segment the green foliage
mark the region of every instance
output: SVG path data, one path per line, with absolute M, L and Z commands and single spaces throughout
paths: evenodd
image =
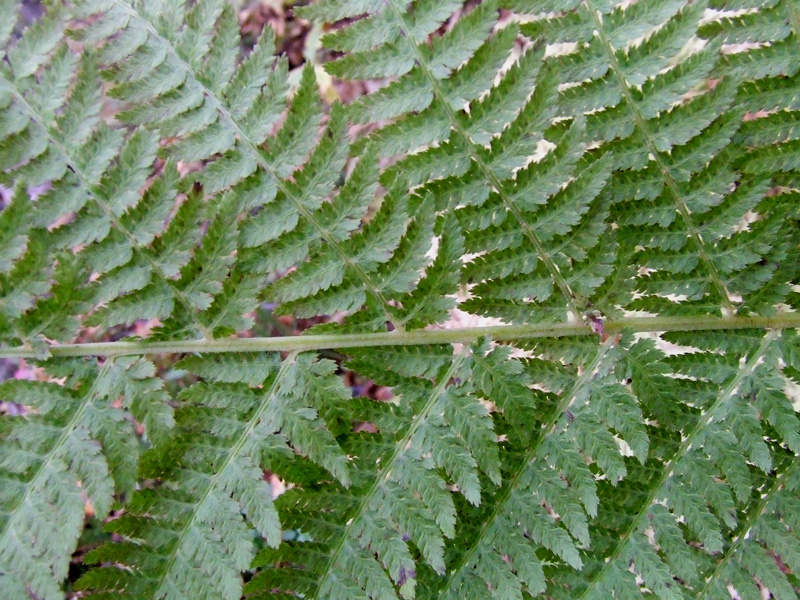
M 154 365 L 142 359 L 124 358 L 117 361 L 107 361 L 102 366 L 77 359 L 51 363 L 51 375 L 67 378 L 63 384 L 10 380 L 0 385 L 0 398 L 24 405 L 32 412 L 13 424 L 5 417 L 3 425 L 2 470 L 2 547 L 3 589 L 7 597 L 20 597 L 29 593 L 44 598 L 58 597 L 60 584 L 67 574 L 70 557 L 84 525 L 84 503 L 88 502 L 94 514 L 103 517 L 111 511 L 115 493 L 119 499 L 129 499 L 136 486 L 139 443 L 123 408 L 147 425 L 148 435 L 156 443 L 164 439 L 173 423 L 161 381 L 153 379 Z
M 245 50 L 234 6 L 223 0 L 56 0 L 31 23 L 13 0 L 0 0 L 0 356 L 31 359 L 32 376 L 0 383 L 0 597 L 11 600 L 93 598 L 184 600 L 316 598 L 334 600 L 587 598 L 797 598 L 800 589 L 800 344 L 797 337 L 800 234 L 800 9 L 791 0 L 483 0 L 317 0 L 293 9 L 323 34 L 300 68 L 278 54 L 270 27 Z M 285 336 L 271 352 L 255 315 L 273 313 L 314 323 L 302 337 Z M 348 103 L 322 101 L 329 76 L 372 91 Z M 359 395 L 345 385 L 345 372 L 391 390 L 391 398 Z M 454 313 L 500 320 L 484 330 L 443 329 Z

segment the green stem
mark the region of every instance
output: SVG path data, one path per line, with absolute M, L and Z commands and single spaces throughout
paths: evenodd
M 291 351 L 309 351 L 340 348 L 465 343 L 470 343 L 486 335 L 498 342 L 512 342 L 518 340 L 596 335 L 584 325 L 566 323 L 538 324 L 484 326 L 483 327 L 345 334 L 329 334 L 271 337 L 179 340 L 171 341 L 155 341 L 105 342 L 49 346 L 48 351 L 51 356 L 65 357 L 86 356 L 112 356 L 177 353 L 213 353 Z M 784 313 L 773 316 L 742 316 L 726 317 L 704 316 L 644 317 L 626 318 L 604 322 L 604 333 L 617 334 L 626 329 L 637 332 L 700 331 L 743 329 L 785 329 L 800 328 L 800 313 Z M 42 358 L 41 354 L 29 347 L 0 348 L 0 358 Z

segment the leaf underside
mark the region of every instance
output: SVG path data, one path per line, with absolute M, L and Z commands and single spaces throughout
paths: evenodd
M 279 52 L 280 40 L 268 25 L 255 41 L 241 35 L 238 11 L 225 0 L 86 0 L 50 3 L 38 19 L 12 0 L 0 1 L 0 356 L 26 357 L 0 385 L 0 599 L 124 598 L 165 600 L 310 599 L 420 599 L 798 598 L 800 593 L 800 353 L 796 314 L 800 299 L 800 7 L 790 0 L 317 0 L 292 7 L 294 18 L 312 28 L 301 67 Z M 497 338 L 465 334 L 464 343 L 437 343 L 434 332 L 458 322 L 492 324 Z M 320 347 L 286 335 L 288 352 L 247 351 L 243 341 L 303 329 Z M 633 332 L 640 317 L 655 317 L 662 330 Z M 97 342 L 85 358 L 58 355 Z

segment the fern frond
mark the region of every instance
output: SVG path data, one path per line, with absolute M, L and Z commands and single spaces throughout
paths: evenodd
M 712 91 L 698 95 L 698 87 L 713 71 L 719 39 L 679 63 L 677 58 L 697 30 L 703 4 L 694 4 L 677 12 L 667 3 L 661 3 L 663 10 L 641 11 L 637 5 L 602 15 L 592 3 L 586 3 L 570 17 L 574 22 L 581 14 L 584 25 L 575 31 L 597 31 L 597 37 L 568 40 L 588 45 L 579 54 L 580 63 L 606 64 L 589 73 L 585 68 L 565 68 L 563 81 L 576 81 L 563 94 L 575 111 L 588 112 L 588 134 L 595 139 L 610 142 L 606 147 L 614 153 L 616 165 L 637 173 L 616 177 L 609 188 L 614 198 L 631 198 L 613 212 L 618 223 L 637 226 L 623 235 L 634 245 L 649 249 L 636 259 L 649 273 L 640 279 L 639 291 L 646 296 L 635 306 L 656 312 L 672 310 L 658 297 L 684 298 L 694 302 L 694 310 L 709 310 L 714 303 L 726 311 L 736 310 L 739 302 L 750 308 L 749 295 L 769 286 L 773 291 L 768 298 L 786 292 L 786 281 L 776 269 L 784 252 L 778 225 L 765 222 L 773 212 L 766 206 L 760 209 L 742 199 L 750 193 L 740 189 L 735 197 L 723 200 L 740 175 L 732 171 L 726 179 L 715 166 L 735 159 L 721 151 L 736 134 L 736 112 L 728 110 L 731 98 L 730 83 L 718 83 Z M 755 210 L 761 220 L 755 227 L 770 229 L 778 241 L 775 246 L 752 246 L 747 231 L 736 231 L 746 211 Z M 736 203 L 740 207 L 726 219 L 735 228 L 726 231 L 711 225 L 725 219 L 716 208 Z M 738 184 L 746 189 L 767 191 L 761 182 L 745 177 Z M 539 20 L 523 31 L 533 36 L 542 29 Z M 668 230 L 644 229 L 642 225 L 657 225 Z M 557 27 L 560 35 L 573 31 L 569 28 Z M 749 270 L 760 260 L 759 274 Z M 561 64 L 574 56 L 553 59 Z M 635 190 L 628 188 L 629 181 L 637 181 Z M 736 77 L 726 73 L 726 81 L 736 81 Z M 691 93 L 697 97 L 679 105 Z M 684 303 L 681 310 L 688 310 L 691 303 Z M 659 15 L 655 22 L 646 19 Z
M 164 398 L 163 383 L 154 378 L 153 365 L 142 359 L 123 358 L 98 365 L 74 359 L 50 363 L 52 376 L 66 377 L 65 385 L 17 380 L 5 381 L 0 387 L 0 399 L 24 406 L 25 416 L 4 418 L 2 425 L 3 446 L 0 455 L 0 488 L 0 572 L 9 598 L 27 597 L 28 593 L 13 593 L 9 590 L 28 590 L 37 597 L 47 599 L 64 598 L 61 588 L 86 517 L 105 518 L 111 509 L 115 494 L 131 496 L 136 484 L 139 444 L 131 423 L 125 419 L 124 407 L 149 425 L 152 441 L 163 441 L 163 429 L 171 425 L 172 417 Z M 121 398 L 121 407 L 112 405 Z
M 0 10 L 0 331 L 1 378 L 18 377 L 0 385 L 0 596 L 14 600 L 130 597 L 163 600 L 477 598 L 796 598 L 798 583 L 800 417 L 797 404 L 800 217 L 800 8 L 786 0 L 315 0 L 282 12 L 304 35 L 303 53 L 276 56 L 290 39 L 268 27 L 251 39 L 253 25 L 227 0 L 92 0 L 47 6 L 39 18 L 4 0 Z M 468 328 L 456 319 L 497 321 Z
M 595 202 L 609 175 L 611 161 L 606 157 L 578 166 L 583 147 L 578 141 L 584 129 L 577 124 L 544 159 L 518 172 L 514 183 L 504 185 L 504 193 L 491 194 L 482 205 L 456 211 L 463 228 L 470 232 L 466 240 L 467 250 L 481 255 L 465 266 L 464 281 L 477 284 L 471 289 L 472 297 L 462 305 L 469 310 L 487 316 L 497 316 L 509 322 L 524 322 L 556 320 L 563 318 L 562 295 L 553 293 L 558 284 L 562 293 L 567 298 L 575 316 L 581 316 L 594 293 L 609 273 L 615 247 L 613 235 L 609 235 L 604 224 L 607 207 Z M 558 280 L 551 273 L 559 273 Z
M 52 187 L 40 197 L 19 229 L 29 235 L 53 237 L 48 249 L 70 249 L 90 244 L 82 256 L 81 272 L 70 284 L 83 292 L 83 303 L 67 303 L 48 307 L 46 302 L 30 311 L 25 320 L 40 323 L 45 320 L 70 319 L 70 315 L 86 312 L 85 302 L 107 304 L 89 320 L 108 327 L 142 317 L 165 318 L 173 311 L 176 302 L 190 314 L 191 304 L 181 290 L 172 284 L 170 270 L 145 250 L 161 229 L 174 204 L 176 180 L 168 164 L 164 176 L 140 201 L 140 192 L 148 181 L 156 155 L 156 139 L 148 133 L 139 130 L 126 139 L 119 130 L 111 130 L 99 119 L 104 100 L 96 83 L 98 76 L 95 57 L 92 52 L 85 52 L 76 75 L 74 58 L 62 41 L 53 55 L 53 62 L 44 67 L 38 79 L 43 85 L 35 86 L 38 71 L 21 65 L 2 80 L 11 101 L 7 109 L 9 122 L 19 122 L 5 142 L 13 152 L 8 158 L 9 175 L 34 186 L 48 180 Z M 52 339 L 69 340 L 75 335 L 76 326 L 60 330 L 18 327 L 17 335 L 28 341 L 42 335 Z M 91 274 L 107 274 L 109 286 L 95 294 L 87 284 Z M 39 140 L 39 149 L 23 142 L 19 136 Z M 145 290 L 116 302 L 114 296 L 140 290 Z M 63 17 L 54 12 L 52 18 L 63 30 Z M 31 28 L 28 35 L 46 35 Z M 54 95 L 49 84 L 61 91 Z M 55 307 L 54 314 L 42 312 Z M 47 290 L 40 284 L 40 295 Z M 193 322 L 194 329 L 203 326 Z
M 793 462 L 783 460 L 783 444 L 796 445 L 796 432 L 791 425 L 776 435 L 764 419 L 769 410 L 757 412 L 756 406 L 786 408 L 790 402 L 784 393 L 785 382 L 777 365 L 788 357 L 792 341 L 773 332 L 761 338 L 723 334 L 714 337 L 713 342 L 723 342 L 724 355 L 711 355 L 704 352 L 682 355 L 670 362 L 676 374 L 692 377 L 684 400 L 694 417 L 682 440 L 669 446 L 644 499 L 597 559 L 600 566 L 581 593 L 580 598 L 602 597 L 616 589 L 636 593 L 642 585 L 662 597 L 707 594 L 706 576 L 714 572 L 714 589 L 721 590 L 731 586 L 744 595 L 753 587 L 752 579 L 727 571 L 730 555 L 737 552 L 741 541 L 766 506 L 761 494 L 753 495 L 752 487 L 760 477 L 765 493 Z M 778 570 L 755 558 L 763 549 L 754 549 L 753 575 L 758 568 L 770 577 Z M 698 338 L 672 336 L 677 340 L 704 347 L 714 345 Z M 779 574 L 777 590 L 786 589 L 785 576 Z M 739 366 L 738 359 L 743 353 L 747 362 Z M 671 573 L 680 573 L 682 582 L 674 579 Z M 744 514 L 743 531 L 740 527 L 740 514 Z M 680 584 L 688 588 L 682 593 Z
M 183 390 L 178 397 L 183 403 L 177 414 L 178 425 L 167 452 L 158 451 L 145 462 L 143 476 L 163 481 L 159 487 L 142 489 L 132 497 L 125 515 L 107 526 L 125 541 L 100 547 L 87 557 L 87 561 L 115 564 L 94 570 L 81 579 L 78 586 L 92 592 L 136 598 L 240 598 L 242 584 L 240 572 L 247 569 L 255 553 L 255 540 L 261 538 L 272 547 L 281 542 L 281 523 L 272 502 L 272 490 L 264 475 L 278 456 L 300 453 L 327 469 L 342 485 L 349 485 L 348 460 L 327 429 L 350 396 L 333 372 L 335 364 L 306 354 L 292 355 L 278 365 L 277 357 L 193 357 L 178 363 L 206 380 Z M 209 581 L 205 569 L 211 560 L 215 562 L 213 582 Z
M 64 12 L 57 10 L 26 30 L 7 50 L 7 63 L 0 76 L 3 122 L 1 159 L 4 180 L 16 188 L 10 210 L 3 210 L 2 223 L 4 246 L 2 266 L 3 296 L 0 301 L 5 339 L 35 342 L 45 335 L 52 339 L 67 341 L 74 337 L 75 327 L 52 328 L 45 324 L 52 321 L 42 304 L 36 305 L 52 288 L 54 279 L 65 279 L 70 267 L 55 268 L 54 257 L 63 246 L 44 240 L 49 237 L 46 228 L 87 201 L 87 192 L 76 190 L 71 161 L 52 140 L 51 131 L 59 129 L 59 141 L 80 147 L 87 143 L 97 120 L 90 107 L 88 114 L 84 109 L 85 98 L 79 84 L 70 95 L 69 90 L 75 76 L 77 61 L 63 42 Z M 80 303 L 60 306 L 61 314 L 56 316 L 70 322 L 87 307 Z M 33 206 L 27 197 L 27 187 L 35 188 L 48 183 L 53 187 Z M 13 3 L 3 3 L 3 21 L 9 24 L 6 39 L 18 17 Z M 27 312 L 36 324 L 32 329 L 19 321 Z M 60 191 L 60 208 L 47 199 Z M 59 259 L 78 269 L 64 254 Z M 76 129 L 74 121 L 83 118 L 83 126 Z M 88 59 L 84 69 L 91 75 Z M 10 285 L 20 277 L 20 286 Z M 79 285 L 86 283 L 77 277 Z
M 365 303 L 379 307 L 385 320 L 402 327 L 392 297 L 398 290 L 384 281 L 384 275 L 377 271 L 400 246 L 406 226 L 402 198 L 386 198 L 384 213 L 379 212 L 361 232 L 353 233 L 373 199 L 376 177 L 369 156 L 330 202 L 325 200 L 337 192 L 339 175 L 347 165 L 348 151 L 341 112 L 334 108 L 322 135 L 315 145 L 322 114 L 317 100 L 313 69 L 305 68 L 284 123 L 273 133 L 282 115 L 286 94 L 286 61 L 272 58 L 272 37 L 265 32 L 255 49 L 237 70 L 223 66 L 236 61 L 235 44 L 225 56 L 203 56 L 185 42 L 206 36 L 214 45 L 231 34 L 232 13 L 219 4 L 212 18 L 187 24 L 181 40 L 159 24 L 149 22 L 146 7 L 137 8 L 120 1 L 107 7 L 104 3 L 86 6 L 87 13 L 106 11 L 97 28 L 105 38 L 115 34 L 104 48 L 115 81 L 114 95 L 135 105 L 125 114 L 132 122 L 144 124 L 176 139 L 168 151 L 174 160 L 207 162 L 205 169 L 191 178 L 201 184 L 210 215 L 217 215 L 221 227 L 233 227 L 235 212 L 261 210 L 242 232 L 238 247 L 242 254 L 238 274 L 249 288 L 251 278 L 258 280 L 304 262 L 303 267 L 271 284 L 261 295 L 281 303 L 282 310 L 308 316 L 339 311 L 356 311 Z M 206 310 L 222 287 L 225 271 L 204 278 L 208 284 L 195 282 L 197 269 L 188 264 L 181 275 L 190 287 L 211 287 L 196 300 L 187 294 L 194 307 Z M 236 302 L 252 310 L 257 299 L 240 296 Z M 219 332 L 231 329 L 211 316 L 199 318 L 215 323 Z M 234 235 L 230 230 L 218 237 L 229 241 Z M 225 81 L 215 75 L 220 71 L 230 75 Z M 208 73 L 215 73 L 214 85 L 210 84 Z M 418 272 L 425 263 L 410 265 Z M 227 296 L 219 298 L 217 305 L 226 303 Z M 416 219 L 432 218 L 422 213 Z M 229 257 L 232 246 L 222 254 Z
M 800 167 L 797 157 L 797 144 L 793 123 L 797 115 L 797 54 L 799 50 L 800 14 L 791 3 L 753 3 L 746 14 L 719 18 L 706 26 L 707 31 L 721 40 L 726 60 L 720 63 L 719 72 L 726 77 L 729 70 L 737 71 L 737 66 L 747 64 L 747 80 L 740 84 L 736 102 L 746 110 L 745 121 L 734 140 L 745 150 L 738 160 L 738 168 L 750 177 L 771 172 L 772 203 L 767 210 L 789 211 L 793 200 L 791 185 L 785 186 L 780 172 L 797 172 Z M 775 286 L 768 287 L 748 304 L 757 306 L 781 298 L 786 292 L 785 282 L 792 279 L 791 270 L 780 256 L 781 252 L 773 250 L 775 258 L 769 261 L 781 271 L 775 279 L 784 283 L 781 289 Z M 726 10 L 725 2 L 714 8 Z M 763 57 L 768 57 L 769 67 L 763 63 Z M 769 43 L 766 36 L 773 36 Z
M 400 78 L 354 105 L 350 113 L 357 122 L 399 117 L 395 123 L 369 136 L 385 155 L 420 150 L 386 170 L 380 180 L 389 187 L 414 188 L 422 185 L 416 195 L 433 198 L 438 211 L 463 203 L 478 207 L 473 210 L 483 212 L 483 218 L 503 222 L 505 214 L 519 224 L 518 242 L 534 248 L 527 260 L 526 274 L 540 261 L 538 280 L 552 279 L 559 290 L 550 307 L 539 312 L 518 307 L 497 310 L 507 298 L 479 300 L 463 306 L 482 314 L 526 321 L 545 314 L 547 319 L 564 320 L 567 308 L 577 319 L 582 314 L 592 290 L 602 282 L 590 283 L 586 271 L 593 268 L 596 274 L 603 271 L 602 263 L 609 259 L 608 249 L 593 252 L 594 265 L 571 265 L 555 253 L 523 211 L 527 208 L 517 200 L 530 188 L 516 190 L 513 181 L 516 170 L 528 163 L 552 117 L 552 85 L 543 77 L 531 95 L 540 55 L 532 49 L 517 61 L 494 86 L 493 80 L 515 35 L 515 28 L 506 28 L 485 44 L 478 37 L 494 26 L 496 6 L 488 1 L 460 19 L 431 49 L 421 43 L 428 34 L 416 38 L 414 25 L 420 6 L 407 15 L 398 3 L 390 3 L 385 10 L 351 26 L 369 31 L 376 21 L 389 22 L 402 36 L 396 41 L 415 57 L 416 66 L 410 70 L 398 65 L 364 75 L 355 65 L 363 63 L 368 52 L 396 52 L 392 44 L 350 54 L 329 66 L 331 74 L 348 77 L 396 77 Z M 552 296 L 535 282 L 519 283 L 517 296 L 543 301 Z M 339 33 L 328 38 L 332 48 L 338 48 Z M 581 241 L 590 248 L 597 243 L 597 237 Z M 496 249 L 493 244 L 479 250 Z M 531 175 L 525 183 L 535 184 Z M 483 257 L 487 263 L 496 256 Z M 430 54 L 438 49 L 442 55 Z
M 724 554 L 718 562 L 698 595 L 699 598 L 721 598 L 730 593 L 724 582 L 733 582 L 733 588 L 742 596 L 758 593 L 754 578 L 766 585 L 774 597 L 793 597 L 795 592 L 791 581 L 769 554 L 775 554 L 796 573 L 798 567 L 796 549 L 798 545 L 797 522 L 783 515 L 791 515 L 797 502 L 797 467 L 794 463 L 787 471 L 773 477 L 771 483 L 764 483 L 762 500 L 756 503 L 749 511 Z
M 641 413 L 636 398 L 616 378 L 631 374 L 618 371 L 617 364 L 628 350 L 623 350 L 611 337 L 582 362 L 579 370 L 539 360 L 530 363 L 530 373 L 552 396 L 536 412 L 547 415 L 535 420 L 536 426 L 518 447 L 509 447 L 506 483 L 491 499 L 486 512 L 472 515 L 475 531 L 463 534 L 472 541 L 465 547 L 452 547 L 448 578 L 438 587 L 439 598 L 474 597 L 493 597 L 494 590 L 504 589 L 503 597 L 515 598 L 542 593 L 548 588 L 544 568 L 556 562 L 581 570 L 583 564 L 580 549 L 590 545 L 589 519 L 597 514 L 598 506 L 595 476 L 596 467 L 612 482 L 617 483 L 626 473 L 623 457 L 615 439 L 615 434 L 626 441 L 641 462 L 648 455 L 648 436 L 640 423 Z M 512 433 L 516 417 L 511 410 L 503 414 Z
M 308 597 L 343 598 L 365 584 L 368 572 L 378 598 L 414 597 L 417 577 L 416 554 L 437 573 L 444 574 L 444 539 L 455 535 L 456 508 L 447 487 L 452 486 L 469 504 L 478 505 L 484 496 L 481 474 L 495 485 L 500 484 L 500 463 L 492 419 L 480 398 L 497 403 L 503 410 L 533 410 L 533 403 L 515 362 L 505 360 L 507 353 L 495 350 L 487 354 L 488 342 L 483 342 L 453 358 L 450 347 L 408 348 L 398 351 L 356 353 L 352 366 L 394 387 L 399 407 L 380 407 L 373 422 L 379 434 L 357 434 L 348 453 L 355 459 L 357 476 L 352 491 L 325 492 L 309 481 L 298 481 L 298 488 L 278 501 L 289 515 L 293 527 L 314 541 L 315 548 L 305 562 L 291 549 L 265 552 L 256 562 L 264 567 L 247 587 L 250 593 L 273 588 L 290 592 L 303 589 Z M 516 390 L 517 398 L 504 397 L 505 385 Z M 306 509 L 317 505 L 317 518 L 309 520 Z M 472 384 L 473 378 L 480 378 L 481 384 Z M 300 582 L 312 578 L 315 585 Z

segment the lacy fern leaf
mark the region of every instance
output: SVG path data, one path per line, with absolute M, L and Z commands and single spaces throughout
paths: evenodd
M 332 419 L 340 408 L 335 405 L 348 399 L 348 392 L 333 374 L 334 365 L 303 354 L 289 357 L 278 365 L 277 359 L 255 361 L 250 369 L 242 367 L 251 357 L 238 357 L 231 370 L 231 355 L 218 360 L 192 358 L 177 364 L 207 379 L 183 390 L 178 398 L 183 402 L 169 448 L 151 452 L 141 476 L 163 480 L 160 488 L 143 490 L 132 497 L 126 515 L 112 522 L 110 528 L 126 541 L 101 547 L 87 557 L 87 561 L 115 564 L 92 572 L 81 580 L 82 587 L 138 597 L 187 598 L 200 594 L 206 597 L 238 598 L 241 594 L 240 572 L 248 567 L 256 551 L 247 527 L 250 523 L 269 546 L 277 546 L 281 539 L 281 523 L 272 502 L 270 485 L 262 479 L 263 467 L 270 468 L 276 457 L 295 450 L 324 467 L 342 484 L 349 485 L 348 460 L 319 415 Z M 211 587 L 205 573 L 211 557 L 222 558 Z
M 66 378 L 65 385 L 15 380 L 4 382 L 0 390 L 4 402 L 13 402 L 27 407 L 33 414 L 4 418 L 2 460 L 2 549 L 0 567 L 3 573 L 3 589 L 9 597 L 22 597 L 30 593 L 42 599 L 64 597 L 59 585 L 67 574 L 69 559 L 83 528 L 85 501 L 98 519 L 107 516 L 117 494 L 122 498 L 130 497 L 136 484 L 139 443 L 122 407 L 149 425 L 148 431 L 153 440 L 173 423 L 166 406 L 161 382 L 153 379 L 154 367 L 141 359 L 122 358 L 118 363 L 108 361 L 100 366 L 73 359 L 52 364 L 53 376 Z M 122 397 L 121 407 L 111 405 Z
M 228 0 L 53 0 L 35 17 L 27 3 L 0 1 L 0 421 L 0 598 L 14 600 L 129 598 L 133 600 L 339 599 L 722 598 L 800 598 L 800 348 L 798 341 L 800 218 L 800 9 L 791 0 L 317 0 L 272 7 L 304 32 L 303 53 L 295 52 L 282 27 L 255 26 Z

